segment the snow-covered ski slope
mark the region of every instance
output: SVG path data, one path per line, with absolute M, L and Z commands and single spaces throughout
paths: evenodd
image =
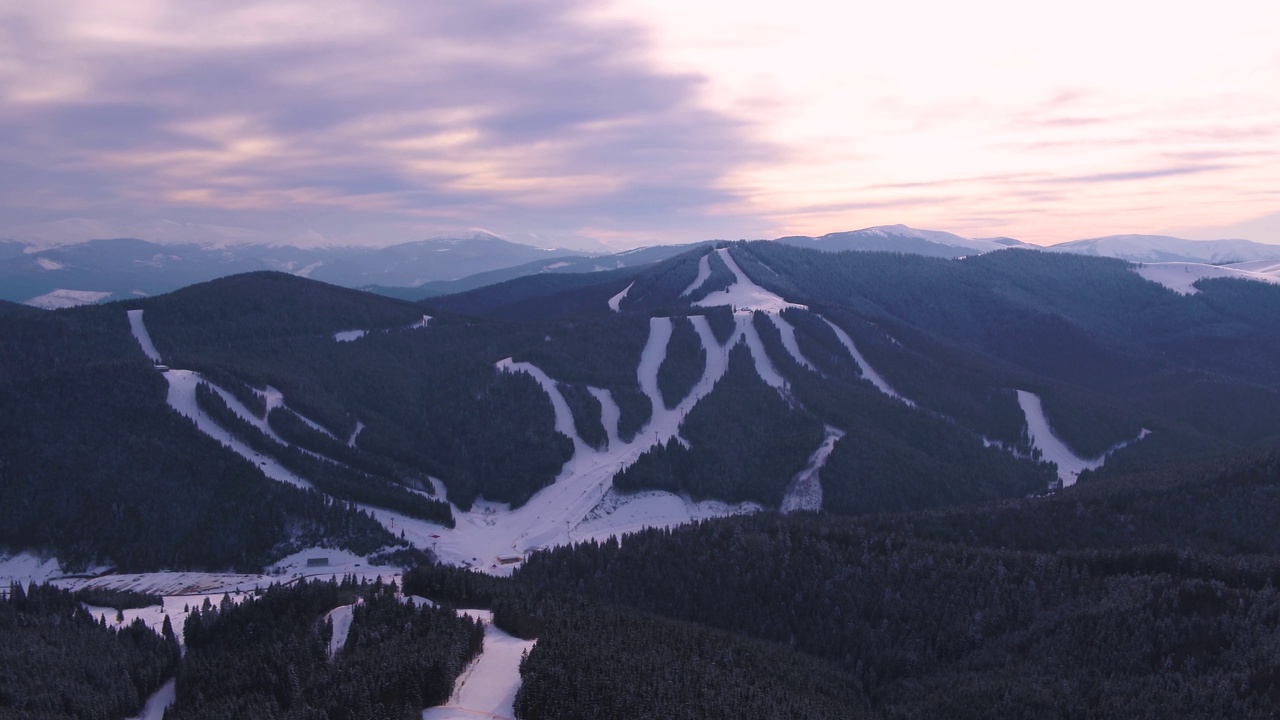
M 1144 429 L 1137 437 L 1117 444 L 1097 458 L 1084 458 L 1076 454 L 1060 439 L 1053 432 L 1044 413 L 1041 400 L 1038 396 L 1028 391 L 1017 390 L 1019 404 L 1026 418 L 1028 428 L 1034 447 L 1040 451 L 1043 459 L 1055 464 L 1062 487 L 1069 487 L 1075 483 L 1082 471 L 1098 469 L 1104 464 L 1107 456 L 1116 451 L 1146 437 L 1150 432 Z
M 1133 270 L 1143 278 L 1155 282 L 1183 295 L 1190 295 L 1200 293 L 1193 283 L 1202 279 L 1225 278 L 1243 279 L 1276 284 L 1280 284 L 1280 264 L 1273 261 L 1259 261 L 1223 266 L 1186 262 L 1146 263 L 1132 266 Z
M 468 666 L 455 682 L 454 692 L 446 704 L 426 709 L 422 715 L 423 720 L 471 720 L 475 718 L 488 718 L 498 720 L 514 720 L 514 699 L 520 685 L 519 665 L 523 655 L 533 647 L 536 642 L 518 639 L 492 625 L 492 613 L 486 610 L 461 610 L 460 612 L 484 622 L 484 642 L 482 654 Z

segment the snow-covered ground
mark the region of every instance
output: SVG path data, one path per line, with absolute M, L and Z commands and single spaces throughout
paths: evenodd
M 1104 464 L 1108 455 L 1147 436 L 1150 432 L 1143 429 L 1136 439 L 1118 443 L 1097 458 L 1084 458 L 1076 454 L 1054 434 L 1044 413 L 1041 400 L 1037 395 L 1026 391 L 1017 390 L 1019 404 L 1026 418 L 1028 428 L 1034 447 L 1040 450 L 1043 459 L 1056 464 L 1058 476 L 1064 488 L 1073 485 L 1082 471 L 1096 469 Z
M 836 443 L 846 433 L 827 424 L 825 428 L 826 435 L 822 444 L 811 456 L 805 468 L 795 475 L 786 488 L 783 501 L 780 508 L 782 512 L 809 511 L 817 511 L 821 509 L 823 496 L 820 481 L 820 473 Z
M 794 327 L 779 314 L 770 314 L 768 316 L 779 331 L 783 346 L 797 363 L 803 367 L 813 370 L 817 369 L 803 354 L 797 342 Z
M 132 333 L 144 353 L 150 359 L 155 363 L 161 363 L 161 357 L 154 345 L 145 326 L 143 318 L 143 310 L 135 309 L 127 312 Z
M 1162 285 L 1183 295 L 1197 294 L 1199 290 L 1193 286 L 1197 280 L 1212 278 L 1230 278 L 1245 279 L 1276 284 L 1280 284 L 1280 265 L 1274 261 L 1258 261 L 1224 266 L 1185 262 L 1149 263 L 1131 266 L 1134 271 L 1144 278 Z
M 840 341 L 846 348 L 859 367 L 864 377 L 885 394 L 901 401 L 911 407 L 915 407 L 915 403 L 895 391 L 871 366 L 855 345 L 851 337 L 842 329 L 827 319 L 821 318 L 834 331 Z
M 736 263 L 726 247 L 716 251 L 728 268 L 735 275 L 735 282 L 728 288 L 710 294 L 702 300 L 692 303 L 696 306 L 705 307 L 731 306 L 735 312 L 759 310 L 771 314 L 776 314 L 787 308 L 807 309 L 808 307 L 789 302 L 777 295 L 768 291 L 749 280 Z
M 485 634 L 482 654 L 456 679 L 454 692 L 447 704 L 426 709 L 422 715 L 423 720 L 471 720 L 478 718 L 509 720 L 514 718 L 513 702 L 520 685 L 519 664 L 524 654 L 534 646 L 535 642 L 517 639 L 492 625 L 492 614 L 485 610 L 463 610 L 459 612 L 485 622 Z
M 634 281 L 621 291 L 609 299 L 608 304 L 611 310 L 615 312 L 621 312 L 620 305 L 621 301 L 627 296 L 634 284 Z
M 709 262 L 710 252 L 699 259 L 698 272 L 696 277 L 689 286 L 681 292 L 680 297 L 685 297 L 694 292 L 702 286 L 710 276 L 710 266 Z
M 365 330 L 348 330 L 334 333 L 333 338 L 337 342 L 352 342 L 365 336 L 369 332 Z
M 91 291 L 64 289 L 57 289 L 47 293 L 27 300 L 22 304 L 43 309 L 60 309 L 96 303 L 110 296 L 112 292 L 98 291 Z
M 335 656 L 344 646 L 352 624 L 355 603 L 334 608 L 325 617 L 333 622 L 333 634 L 330 640 L 328 651 L 330 657 Z

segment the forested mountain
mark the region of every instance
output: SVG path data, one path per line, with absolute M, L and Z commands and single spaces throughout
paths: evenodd
M 458 674 L 492 637 L 449 607 L 489 607 L 496 627 L 536 643 L 519 665 L 518 717 L 1268 717 L 1279 707 L 1280 539 L 1271 520 L 1280 509 L 1280 287 L 1242 280 L 1200 280 L 1187 295 L 1146 279 L 1123 260 L 1011 249 L 954 259 L 881 252 L 829 252 L 764 242 L 711 244 L 652 265 L 581 274 L 545 273 L 413 303 L 270 271 L 232 276 L 151 298 L 46 312 L 0 303 L 0 547 L 55 555 L 69 566 L 256 571 L 302 548 L 347 548 L 362 562 L 424 563 L 404 578 L 404 591 L 444 605 L 426 609 L 386 584 L 296 582 L 188 614 L 185 659 L 175 667 L 168 639 L 95 625 L 50 589 L 0 607 L 0 621 L 30 628 L 20 652 L 41 653 L 50 617 L 66 615 L 69 643 L 102 649 L 84 677 L 112 676 L 89 704 L 113 718 L 136 712 L 140 697 L 176 672 L 171 716 L 409 717 L 456 696 Z M 76 689 L 0 676 L 0 709 L 19 708 L 3 688 L 21 685 L 23 698 L 57 698 Z M 81 601 L 134 606 L 152 596 L 84 594 Z M 330 617 L 350 615 L 350 634 L 336 631 Z
M 1280 288 L 1240 281 L 1202 281 L 1196 295 L 1182 296 L 1141 277 L 1122 261 L 1014 249 L 955 260 L 876 252 L 827 253 L 759 241 L 704 247 L 651 266 L 600 273 L 530 276 L 417 305 L 278 273 L 245 273 L 154 298 L 40 314 L 16 310 L 3 314 L 1 422 L 15 441 L 4 447 L 7 547 L 53 550 L 68 559 L 143 567 L 255 565 L 297 543 L 282 536 L 291 514 L 310 513 L 314 534 L 368 550 L 396 544 L 366 517 L 338 532 L 326 525 L 352 502 L 460 530 L 431 544 L 455 560 L 477 556 L 476 547 L 526 549 L 609 532 L 623 517 L 652 516 L 659 523 L 719 513 L 702 501 L 860 513 L 915 510 L 1044 493 L 1081 476 L 1274 444 L 1280 430 Z M 461 533 L 479 500 L 522 509 L 527 509 L 536 532 L 489 522 L 484 541 Z M 189 519 L 209 511 L 217 494 L 278 498 L 241 513 L 225 507 L 202 525 Z M 196 491 L 172 503 L 163 484 L 179 470 Z M 155 373 L 139 347 L 140 332 L 174 372 Z M 154 535 L 122 540 L 120 525 L 142 520 Z M 192 551 L 178 533 L 230 537 Z M 211 473 L 262 489 L 250 491 L 199 479 Z M 683 498 L 683 511 L 650 510 L 663 497 Z M 231 453 L 202 436 L 209 434 L 243 449 Z M 197 417 L 200 433 L 172 409 Z M 423 544 L 426 528 L 400 542 Z M 41 442 L 73 433 L 77 443 Z M 265 481 L 262 471 L 303 489 Z M 140 429 L 117 441 L 121 425 Z M 213 531 L 224 515 L 233 530 Z M 313 487 L 331 499 L 307 500 Z

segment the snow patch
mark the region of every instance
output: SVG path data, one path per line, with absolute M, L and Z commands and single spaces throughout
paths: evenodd
M 698 272 L 695 280 L 679 295 L 684 298 L 694 292 L 703 285 L 710 276 L 710 266 L 709 262 L 710 252 L 699 259 Z
M 805 358 L 800 349 L 797 342 L 794 327 L 779 314 L 767 315 L 780 332 L 782 344 L 795 361 L 803 367 L 816 371 L 816 367 Z
M 454 692 L 446 705 L 428 708 L 422 712 L 422 720 L 470 720 L 477 717 L 510 719 L 514 717 L 513 703 L 521 682 L 519 667 L 521 659 L 535 645 L 535 641 L 520 640 L 493 626 L 491 612 L 483 610 L 463 610 L 459 612 L 485 622 L 482 654 L 456 679 Z
M 143 320 L 143 310 L 138 309 L 127 312 L 132 334 L 139 344 L 143 352 L 155 363 L 161 363 L 161 358 L 152 341 Z
M 334 333 L 333 338 L 336 342 L 351 342 L 361 338 L 368 334 L 368 331 L 364 330 L 347 330 Z
M 90 291 L 63 289 L 57 289 L 47 293 L 27 300 L 22 304 L 43 309 L 60 309 L 97 303 L 113 294 L 107 291 Z
M 627 295 L 635 283 L 633 282 L 620 292 L 609 299 L 608 304 L 611 310 L 615 312 L 621 312 L 620 307 L 620 303 Z
M 1017 390 L 1018 401 L 1026 419 L 1033 446 L 1040 450 L 1043 459 L 1056 464 L 1058 474 L 1062 487 L 1069 487 L 1076 482 L 1081 472 L 1101 467 L 1110 454 L 1144 438 L 1150 433 L 1144 428 L 1135 439 L 1118 443 L 1098 457 L 1090 459 L 1081 457 L 1068 448 L 1053 432 L 1044 413 L 1041 400 L 1037 395 L 1023 390 Z
M 915 403 L 896 392 L 870 365 L 857 348 L 850 336 L 842 329 L 827 319 L 821 318 L 834 331 L 841 343 L 845 346 L 866 379 L 885 394 L 901 401 L 911 407 L 915 407 Z
M 41 268 L 47 271 L 53 271 L 65 268 L 64 264 L 57 262 L 48 258 L 41 257 L 36 260 L 37 265 Z
M 328 649 L 329 657 L 334 657 L 344 646 L 352 624 L 355 604 L 351 604 L 335 608 L 328 613 L 326 617 L 333 623 L 333 630 Z
M 16 554 L 0 556 L 0 587 L 5 588 L 16 582 L 25 587 L 34 584 L 41 584 L 63 574 L 59 561 L 55 557 L 41 558 L 30 552 L 22 552 Z
M 1280 276 L 1271 272 L 1246 269 L 1230 266 L 1218 266 L 1186 262 L 1170 262 L 1166 263 L 1149 263 L 1130 267 L 1140 276 L 1183 295 L 1197 294 L 1199 290 L 1193 285 L 1198 280 L 1216 278 L 1233 278 L 1280 284 Z M 1274 263 L 1266 264 L 1257 263 L 1268 269 Z
M 324 261 L 316 261 L 295 272 L 294 275 L 300 277 L 309 278 L 312 272 L 324 265 Z
M 786 488 L 780 510 L 785 513 L 799 511 L 820 511 L 823 497 L 820 481 L 820 473 L 836 443 L 846 433 L 827 424 L 825 428 L 826 435 L 823 442 L 811 456 L 805 468 L 795 475 Z
M 358 420 L 356 426 L 346 443 L 348 447 L 356 447 L 356 441 L 360 433 L 365 427 L 363 423 Z
M 716 251 L 735 277 L 735 282 L 726 289 L 713 293 L 692 304 L 702 307 L 732 306 L 736 313 L 760 311 L 770 314 L 776 314 L 787 308 L 808 309 L 805 306 L 789 302 L 757 285 L 748 279 L 733 259 L 727 248 L 723 248 Z
M 176 678 L 171 678 L 146 700 L 142 713 L 128 720 L 162 720 L 166 710 L 176 699 Z

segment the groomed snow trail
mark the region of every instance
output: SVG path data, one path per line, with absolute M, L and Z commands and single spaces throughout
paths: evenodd
M 816 367 L 802 354 L 797 341 L 794 327 L 782 317 L 781 313 L 767 315 L 779 331 L 783 346 L 797 363 L 803 367 L 816 371 Z
M 710 252 L 699 258 L 698 272 L 695 279 L 685 290 L 680 293 L 680 297 L 686 297 L 700 288 L 710 276 L 710 266 L 709 262 Z
M 161 362 L 161 357 L 153 344 L 148 332 L 143 321 L 143 310 L 138 309 L 127 312 L 132 333 L 139 344 L 142 350 L 147 357 L 157 364 Z
M 355 604 L 339 606 L 330 611 L 326 617 L 333 622 L 333 633 L 328 647 L 329 657 L 334 657 L 344 646 L 352 625 Z
M 835 333 L 840 341 L 847 349 L 864 376 L 868 380 L 883 393 L 905 403 L 910 407 L 915 407 L 915 403 L 898 393 L 875 371 L 858 350 L 850 336 L 841 328 L 825 318 L 821 318 Z
M 820 511 L 823 497 L 820 481 L 820 473 L 836 443 L 846 433 L 827 424 L 825 428 L 826 435 L 822 444 L 811 456 L 805 469 L 796 474 L 786 488 L 780 511 L 786 513 L 800 511 Z
M 621 301 L 626 297 L 633 286 L 634 281 L 620 292 L 609 299 L 608 304 L 611 310 L 615 312 L 621 312 L 620 305 Z
M 1040 450 L 1043 459 L 1056 464 L 1058 476 L 1063 488 L 1072 486 L 1084 470 L 1092 470 L 1102 466 L 1110 454 L 1144 438 L 1150 433 L 1145 428 L 1135 439 L 1117 444 L 1098 457 L 1089 459 L 1078 456 L 1053 433 L 1044 413 L 1041 400 L 1037 395 L 1023 390 L 1017 390 L 1018 401 L 1026 419 L 1033 446 Z
M 422 714 L 423 720 L 471 720 L 475 718 L 514 720 L 513 702 L 520 685 L 519 665 L 523 655 L 534 647 L 535 641 L 520 640 L 495 627 L 492 623 L 492 612 L 484 610 L 463 610 L 459 612 L 485 622 L 483 651 L 455 682 L 455 689 L 447 704 L 425 709 Z
M 759 310 L 771 314 L 775 314 L 787 308 L 807 309 L 806 306 L 791 303 L 757 285 L 748 279 L 733 259 L 727 248 L 716 250 L 722 260 L 735 277 L 735 282 L 728 288 L 710 294 L 703 299 L 693 303 L 695 306 L 704 307 L 731 306 L 737 312 L 743 310 Z
M 173 704 L 176 697 L 176 679 L 171 678 L 146 700 L 142 713 L 128 720 L 162 720 L 165 712 L 169 706 Z

